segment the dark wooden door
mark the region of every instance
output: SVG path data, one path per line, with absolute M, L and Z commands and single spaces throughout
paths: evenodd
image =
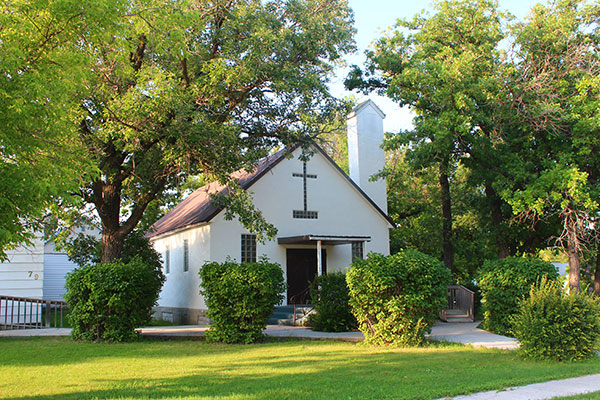
M 317 254 L 316 249 L 287 249 L 286 264 L 287 264 L 288 304 L 310 304 L 310 296 L 308 292 L 309 285 L 314 279 L 317 274 Z M 326 250 L 322 248 L 322 272 L 326 275 Z

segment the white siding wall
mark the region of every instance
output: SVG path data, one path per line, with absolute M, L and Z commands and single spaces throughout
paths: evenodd
M 33 241 L 31 246 L 21 247 L 7 252 L 8 258 L 6 262 L 0 263 L 0 295 L 4 295 L 22 297 L 39 298 L 43 298 L 44 260 L 44 241 L 36 237 Z
M 62 253 L 46 253 L 44 256 L 44 269 L 43 292 L 43 298 L 47 300 L 54 300 L 63 301 L 65 291 L 66 275 L 72 271 L 77 267 L 77 264 L 69 260 L 67 255 Z

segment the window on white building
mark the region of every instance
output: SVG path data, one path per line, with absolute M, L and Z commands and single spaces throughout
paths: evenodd
M 241 262 L 257 262 L 257 256 L 256 247 L 257 249 L 256 240 L 256 235 L 252 234 L 241 234 Z
M 183 271 L 185 272 L 189 271 L 189 251 L 188 240 L 184 240 L 183 247 Z
M 168 246 L 165 251 L 164 260 L 164 266 L 165 272 L 166 274 L 170 273 L 170 250 Z
M 352 242 L 352 262 L 353 262 L 358 259 L 363 259 L 363 242 Z

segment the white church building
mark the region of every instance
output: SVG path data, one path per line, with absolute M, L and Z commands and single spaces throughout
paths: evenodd
M 373 252 L 389 255 L 389 230 L 394 224 L 387 215 L 386 188 L 385 180 L 370 181 L 370 177 L 383 169 L 385 157 L 382 148 L 384 114 L 370 99 L 356 107 L 348 117 L 349 176 L 316 144 L 312 144 L 312 155 L 306 163 L 300 159 L 303 149 L 299 147 L 282 150 L 260 161 L 252 172 L 240 171 L 234 174 L 242 187 L 252 195 L 254 205 L 278 231 L 276 238 L 262 244 L 236 220 L 225 220 L 223 209 L 213 202 L 211 195 L 225 189 L 216 182 L 198 189 L 154 224 L 147 235 L 157 251 L 163 255 L 166 280 L 159 298 L 156 317 L 183 323 L 200 323 L 205 321 L 206 304 L 199 293 L 200 287 L 199 270 L 206 261 L 224 262 L 228 257 L 237 261 L 255 261 L 262 255 L 281 265 L 288 288 L 283 302 L 289 304 L 305 304 L 308 285 L 316 275 L 348 268 L 354 258 Z

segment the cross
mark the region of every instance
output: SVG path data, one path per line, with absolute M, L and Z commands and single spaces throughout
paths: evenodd
M 303 172 L 301 173 L 293 173 L 293 177 L 299 177 L 303 178 L 303 209 L 305 217 L 303 218 L 306 218 L 307 212 L 308 211 L 307 206 L 307 180 L 308 178 L 312 179 L 316 179 L 318 175 L 312 174 L 307 174 L 307 162 L 303 160 Z

